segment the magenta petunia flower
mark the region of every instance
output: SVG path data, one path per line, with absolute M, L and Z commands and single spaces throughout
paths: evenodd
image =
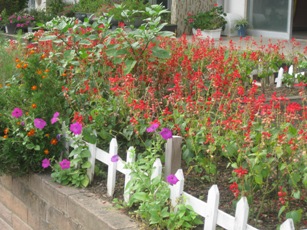
M 46 123 L 43 119 L 39 118 L 35 118 L 37 119 L 34 119 L 34 126 L 37 128 L 42 130 L 46 125 Z
M 60 114 L 58 113 L 60 112 L 55 112 L 51 120 L 51 124 L 52 124 L 56 123 L 59 119 L 58 118 Z
M 82 130 L 82 124 L 81 124 L 77 122 L 76 122 L 70 125 L 70 131 L 74 133 L 76 135 L 81 134 Z
M 63 159 L 59 164 L 62 170 L 69 169 L 70 167 L 70 161 L 66 159 Z
M 53 116 L 54 118 L 58 118 L 60 114 L 59 112 L 55 112 Z
M 50 160 L 46 158 L 42 160 L 42 167 L 44 168 L 48 168 L 50 165 Z
M 159 124 L 157 123 L 153 123 L 153 124 L 145 130 L 148 132 L 154 132 L 159 126 Z
M 115 162 L 113 163 L 118 162 L 119 158 L 119 156 L 117 155 L 113 155 L 111 158 L 111 162 Z
M 177 177 L 175 175 L 171 174 L 167 176 L 167 181 L 170 185 L 174 185 L 179 181 Z
M 160 131 L 160 136 L 161 134 L 162 138 L 166 140 L 172 138 L 172 131 L 171 130 L 167 128 L 163 128 L 161 132 Z
M 23 115 L 23 111 L 19 108 L 15 107 L 17 108 L 13 108 L 15 109 L 13 110 L 11 116 L 12 114 L 12 117 L 18 118 L 22 116 Z

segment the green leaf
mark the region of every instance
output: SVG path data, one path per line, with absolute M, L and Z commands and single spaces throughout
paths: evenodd
M 148 198 L 148 194 L 144 192 L 138 192 L 134 194 L 133 195 L 133 199 L 137 200 L 138 201 L 146 201 Z
M 286 214 L 286 218 L 292 218 L 295 224 L 296 223 L 300 223 L 302 216 L 302 214 L 303 210 L 301 209 L 297 210 L 291 211 L 287 213 Z
M 33 149 L 34 148 L 34 144 L 32 143 L 28 144 L 26 146 L 27 149 Z
M 81 153 L 82 154 L 80 154 L 82 158 L 87 158 L 91 157 L 91 153 L 88 149 L 84 149 Z
M 286 207 L 287 206 L 282 206 L 279 211 L 278 214 L 278 219 L 284 211 L 285 211 Z
M 152 54 L 155 56 L 159 58 L 166 59 L 170 57 L 170 52 L 169 52 L 166 50 L 156 46 L 152 48 Z
M 296 199 L 300 199 L 301 195 L 300 190 L 296 191 L 293 192 L 293 197 Z
M 262 175 L 258 174 L 255 176 L 255 182 L 260 185 L 263 184 L 263 180 Z
M 91 45 L 92 43 L 88 40 L 84 39 L 80 41 L 79 44 L 82 45 Z
M 135 66 L 137 62 L 134 60 L 127 59 L 125 62 L 124 73 L 124 75 L 126 75 L 131 72 L 134 67 Z
M 91 143 L 91 144 L 95 144 L 97 140 L 97 136 L 96 136 L 94 131 L 89 127 L 85 128 L 82 131 L 83 136 L 85 141 Z
M 83 164 L 82 163 L 82 168 L 87 169 L 91 167 L 91 163 L 88 161 L 86 162 Z
M 83 180 L 82 179 L 81 183 L 83 187 L 87 187 L 89 184 L 89 179 L 86 175 Z
M 41 149 L 39 145 L 36 145 L 34 148 L 34 150 L 39 151 Z
M 57 39 L 57 36 L 53 35 L 48 35 L 48 36 L 40 38 L 39 41 L 46 41 L 53 40 Z

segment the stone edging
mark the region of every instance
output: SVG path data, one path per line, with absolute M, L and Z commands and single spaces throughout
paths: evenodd
M 7 230 L 16 230 L 20 229 L 25 230 L 71 230 L 75 229 L 86 230 L 134 230 L 139 229 L 137 223 L 121 212 L 113 207 L 112 204 L 99 198 L 85 189 L 79 189 L 66 186 L 62 186 L 51 181 L 50 175 L 39 175 L 35 174 L 30 176 L 19 178 L 14 178 L 10 176 L 0 176 L 0 228 L 5 226 Z

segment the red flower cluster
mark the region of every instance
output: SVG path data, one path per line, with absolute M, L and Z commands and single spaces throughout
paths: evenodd
M 247 171 L 249 170 L 242 168 L 242 165 L 241 167 L 233 170 L 237 175 L 239 178 L 245 177 L 243 176 L 245 175 L 249 172 Z
M 230 191 L 231 190 L 235 197 L 236 199 L 239 195 L 239 193 L 238 184 L 235 182 L 233 182 L 229 187 Z
M 280 204 L 284 205 L 286 201 L 287 192 L 286 194 L 285 190 L 284 192 L 282 186 L 279 187 L 278 195 Z

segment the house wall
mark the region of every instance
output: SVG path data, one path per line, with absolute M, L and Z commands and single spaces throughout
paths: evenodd
M 95 230 L 99 229 L 108 230 L 115 229 L 138 230 L 137 224 L 128 217 L 112 206 L 109 202 L 102 200 L 93 194 L 83 189 L 78 189 L 53 183 L 49 175 L 32 175 L 27 177 L 17 178 L 9 176 L 0 176 L 0 229 L 11 230 Z

